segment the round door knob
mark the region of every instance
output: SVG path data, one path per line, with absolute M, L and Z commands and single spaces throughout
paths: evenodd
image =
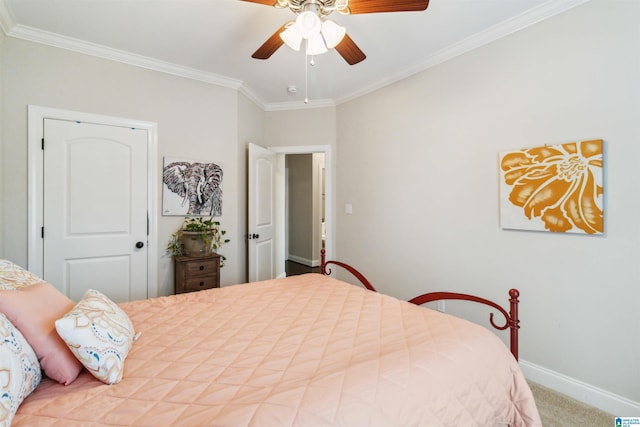
M 138 241 L 135 246 L 139 249 L 144 247 L 144 243 L 142 241 Z

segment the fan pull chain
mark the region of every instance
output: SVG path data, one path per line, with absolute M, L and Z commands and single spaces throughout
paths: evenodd
M 304 61 L 305 59 L 305 96 L 304 103 L 307 104 L 308 104 L 308 62 L 308 56 L 305 51 Z

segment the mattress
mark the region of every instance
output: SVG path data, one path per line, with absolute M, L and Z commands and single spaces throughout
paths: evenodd
M 530 390 L 513 356 L 496 336 L 487 329 L 461 319 L 366 290 L 326 276 L 311 274 L 120 304 L 141 334 L 125 362 L 124 378 L 119 384 L 105 385 L 84 371 L 72 385 L 63 386 L 46 378 L 22 404 L 14 419 L 13 426 L 221 426 L 231 427 L 254 426 L 347 426 L 541 426 L 539 416 Z

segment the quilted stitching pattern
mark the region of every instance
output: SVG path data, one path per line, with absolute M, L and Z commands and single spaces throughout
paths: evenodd
M 500 340 L 483 328 L 452 317 L 318 275 L 303 275 L 279 281 L 262 282 L 122 304 L 141 336 L 129 354 L 122 383 L 105 387 L 85 373 L 67 388 L 46 380 L 23 404 L 15 418 L 15 425 L 68 426 L 76 425 L 269 426 L 480 426 L 540 426 L 533 398 L 514 359 Z

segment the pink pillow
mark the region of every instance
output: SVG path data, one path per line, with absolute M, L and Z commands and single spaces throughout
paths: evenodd
M 42 282 L 15 290 L 0 290 L 0 310 L 17 328 L 24 336 L 35 352 L 42 368 L 47 376 L 65 385 L 72 383 L 76 378 L 83 367 L 58 335 L 55 328 L 55 321 L 63 316 L 74 307 L 75 303 L 60 292 L 52 285 L 46 282 Z

